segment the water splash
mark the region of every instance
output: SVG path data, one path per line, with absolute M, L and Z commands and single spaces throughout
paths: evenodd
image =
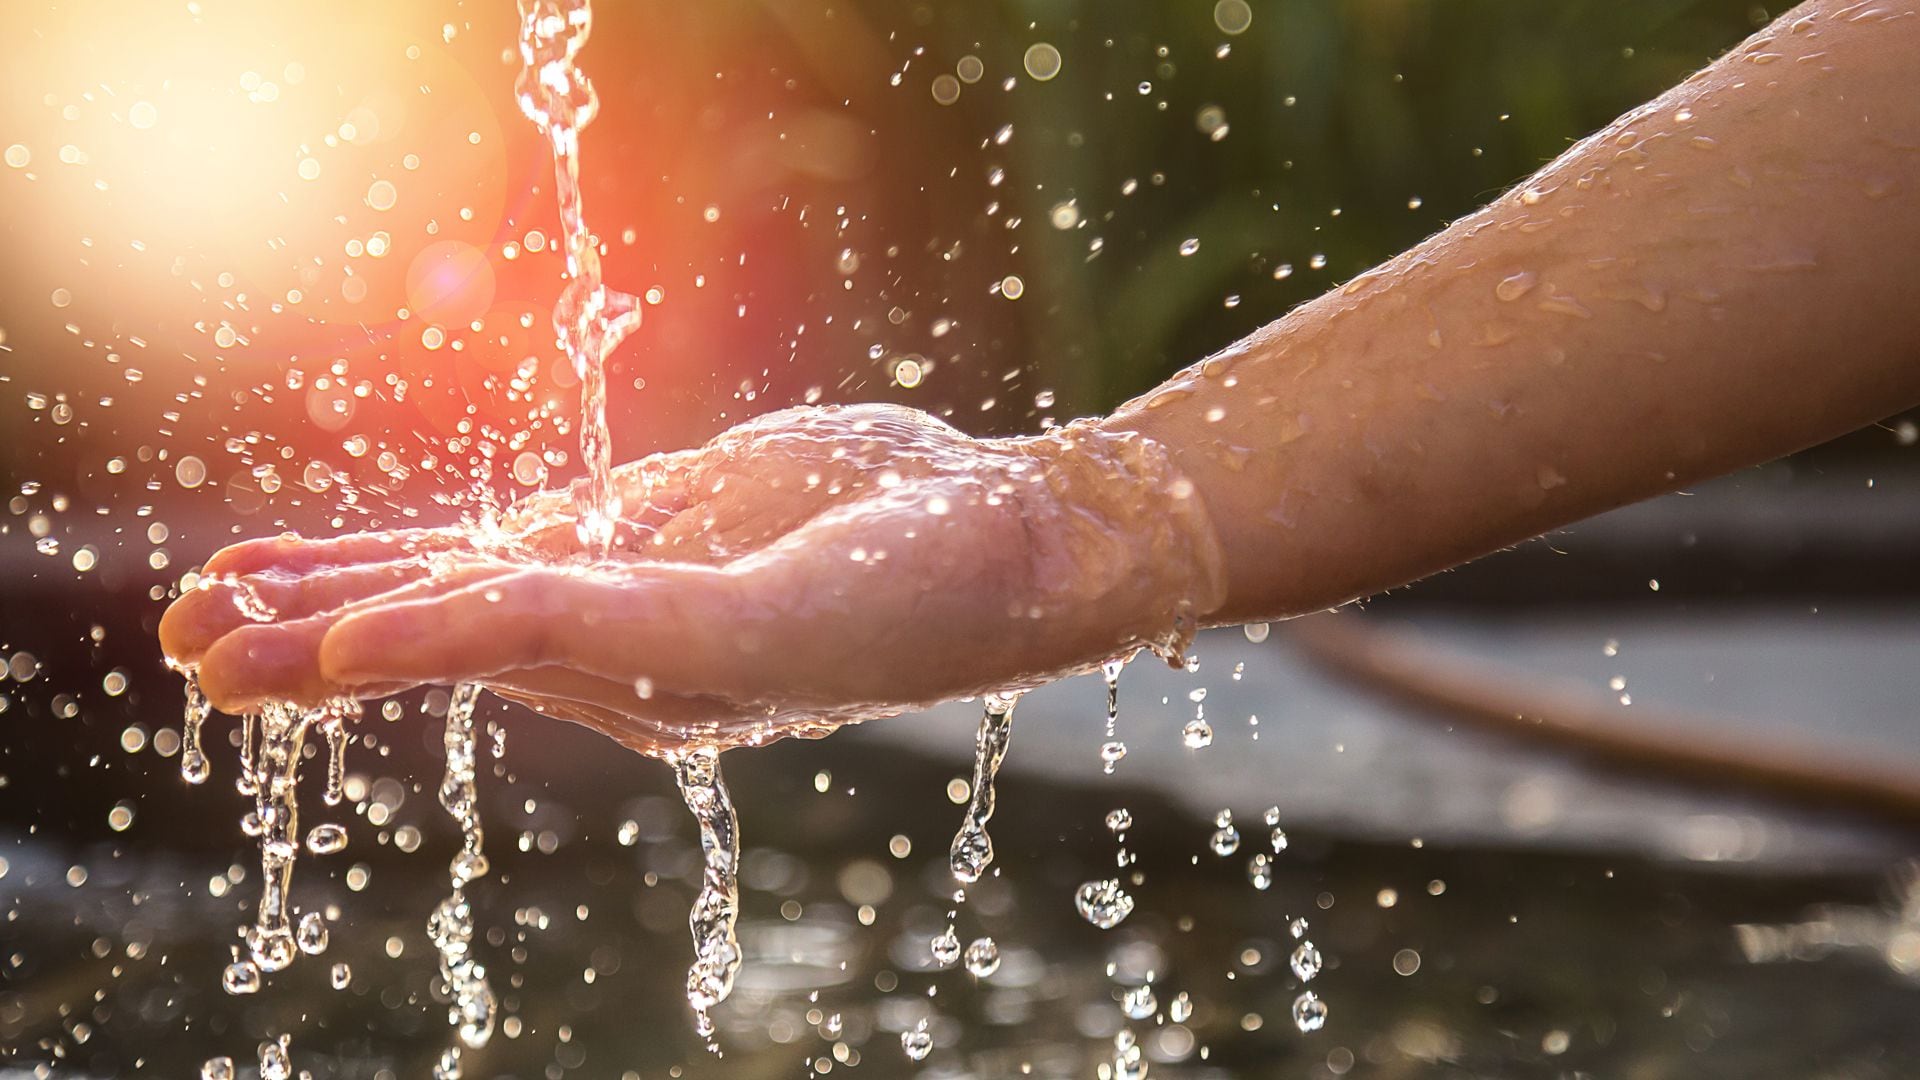
M 446 761 L 438 799 L 461 832 L 461 847 L 449 863 L 450 892 L 428 919 L 428 933 L 438 954 L 439 971 L 448 999 L 448 1019 L 458 1041 L 444 1050 L 432 1073 L 437 1080 L 457 1080 L 462 1074 L 462 1048 L 478 1050 L 487 1044 L 494 1030 L 497 1000 L 473 948 L 475 929 L 472 908 L 464 892 L 465 885 L 489 872 L 477 801 L 476 741 L 473 714 L 482 687 L 474 683 L 461 683 L 455 688 L 447 713 L 443 743 Z
M 582 384 L 581 436 L 587 479 L 575 492 L 579 538 L 589 551 L 603 556 L 610 550 L 620 513 L 619 497 L 611 482 L 611 441 L 607 423 L 605 361 L 640 322 L 640 301 L 632 295 L 606 289 L 601 282 L 600 251 L 586 224 L 579 175 L 580 133 L 598 114 L 598 96 L 575 60 L 591 34 L 591 0 L 521 0 L 520 52 L 523 65 L 515 87 L 520 110 L 547 137 L 553 161 L 568 280 L 552 314 L 557 337 Z
M 986 698 L 981 722 L 977 732 L 971 794 L 963 822 L 950 847 L 950 868 L 955 879 L 964 884 L 977 882 L 994 859 L 992 843 L 986 827 L 995 810 L 995 780 L 1010 741 L 1012 721 L 1017 695 L 988 694 Z
M 694 1012 L 696 1033 L 710 1039 L 715 1029 L 710 1010 L 728 996 L 743 957 L 735 933 L 739 896 L 737 877 L 739 850 L 737 819 L 720 767 L 718 749 L 700 746 L 686 751 L 672 760 L 681 795 L 698 824 L 705 861 L 701 886 L 688 917 L 696 956 L 687 974 L 687 999 Z

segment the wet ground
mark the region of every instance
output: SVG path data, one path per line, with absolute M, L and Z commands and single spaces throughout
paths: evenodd
M 1137 1032 L 1154 1077 L 1908 1077 L 1920 1068 L 1920 904 L 1906 890 L 1914 828 L 1748 790 L 1667 781 L 1474 729 L 1332 676 L 1278 627 L 1264 644 L 1228 630 L 1203 638 L 1197 673 L 1137 663 L 1124 675 L 1118 735 L 1130 749 L 1111 776 L 1100 770 L 1104 695 L 1096 677 L 1050 687 L 1021 703 L 992 830 L 998 861 L 954 919 L 962 940 L 992 935 L 1003 961 L 989 978 L 931 969 L 927 941 L 946 926 L 953 884 L 945 868 L 977 712 L 971 705 L 726 757 L 746 846 L 741 936 L 748 958 L 720 1020 L 718 1060 L 695 1038 L 681 991 L 690 950 L 685 921 L 699 866 L 695 832 L 664 767 L 488 700 L 482 715 L 505 726 L 505 758 L 483 756 L 481 787 L 494 873 L 472 889 L 484 954 L 508 1021 L 467 1069 L 475 1077 L 866 1076 L 1105 1076 L 1122 1025 Z M 210 724 L 215 777 L 201 789 L 182 784 L 165 729 L 179 724 L 178 686 L 151 655 L 156 602 L 75 587 L 3 608 L 4 653 L 32 651 L 32 678 L 0 690 L 0 1075 L 187 1076 L 216 1052 L 248 1061 L 261 1037 L 290 1032 L 296 1065 L 324 1078 L 425 1077 L 448 1037 L 425 927 L 457 840 L 436 799 L 440 696 L 411 696 L 401 720 L 364 719 L 349 761 L 357 804 L 329 811 L 318 799 L 323 761 L 308 762 L 302 822 L 347 821 L 352 842 L 341 855 L 300 858 L 294 902 L 332 919 L 331 945 L 242 999 L 222 994 L 218 977 L 259 889 L 257 853 L 240 833 L 231 720 Z M 1800 741 L 1810 758 L 1920 765 L 1909 665 L 1920 623 L 1895 604 L 1770 602 L 1579 608 L 1385 601 L 1369 617 L 1410 621 L 1448 649 L 1579 688 L 1630 724 L 1709 723 Z M 1106 813 L 1125 806 L 1137 910 L 1114 931 L 1095 930 L 1074 911 L 1075 886 L 1116 872 Z M 1296 1031 L 1289 923 L 1303 916 L 1327 966 L 1311 985 L 1330 1009 L 1322 1031 Z M 1290 839 L 1263 891 L 1248 879 L 1273 804 Z M 919 1066 L 903 1055 L 898 1032 L 927 1019 L 936 1048 Z M 1223 858 L 1209 844 L 1217 810 L 1231 809 L 1242 842 Z M 1153 1016 L 1127 1021 L 1122 991 L 1152 981 Z M 1214 743 L 1193 751 L 1180 735 L 1203 705 Z M 115 668 L 129 681 L 118 697 L 101 688 Z M 344 961 L 352 976 L 333 990 L 329 969 Z

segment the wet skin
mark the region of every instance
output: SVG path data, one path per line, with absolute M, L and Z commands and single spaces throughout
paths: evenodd
M 564 493 L 534 497 L 495 527 L 249 541 L 219 552 L 160 628 L 169 657 L 198 666 L 212 701 L 225 710 L 471 679 L 542 711 L 586 723 L 644 751 L 812 732 L 982 690 L 1029 686 L 1150 644 L 1176 649 L 1196 625 L 1291 617 L 1396 586 L 1577 519 L 1822 441 L 1920 402 L 1920 313 L 1908 295 L 1920 266 L 1920 13 L 1915 4 L 1818 1 L 1797 8 L 1685 83 L 1592 136 L 1491 205 L 1100 420 L 1031 440 L 975 440 L 915 411 L 882 406 L 785 411 L 747 423 L 700 449 L 646 459 L 621 470 L 624 509 L 616 558 L 581 558 Z

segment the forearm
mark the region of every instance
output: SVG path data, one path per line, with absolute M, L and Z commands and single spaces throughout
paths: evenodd
M 1104 426 L 1144 433 L 1168 447 L 1206 505 L 1227 559 L 1228 599 L 1210 618 L 1223 623 L 1304 613 L 1403 583 L 1595 513 L 1818 443 L 1920 401 L 1920 304 L 1913 297 L 1920 246 L 1920 19 L 1909 5 L 1806 3 L 1690 80 L 1584 142 L 1494 204 L 1119 409 Z

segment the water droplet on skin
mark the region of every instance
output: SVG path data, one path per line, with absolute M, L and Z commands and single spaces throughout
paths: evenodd
M 967 971 L 977 978 L 984 979 L 992 975 L 1000 967 L 1000 956 L 997 946 L 990 937 L 982 937 L 971 941 L 965 949 L 964 962 Z
M 1124 1014 L 1130 1019 L 1143 1020 L 1152 1016 L 1157 1009 L 1158 1003 L 1150 983 L 1125 990 L 1123 994 L 1121 1006 Z
M 1311 991 L 1306 991 L 1298 996 L 1292 1006 L 1292 1016 L 1297 1029 L 1303 1033 L 1310 1033 L 1320 1030 L 1326 1023 L 1328 1010 L 1325 1004 Z
M 912 1030 L 901 1032 L 901 1045 L 906 1056 L 911 1060 L 917 1062 L 924 1060 L 933 1050 L 933 1039 L 927 1028 L 927 1022 L 922 1018 Z
M 1106 879 L 1084 882 L 1075 892 L 1075 907 L 1086 921 L 1102 930 L 1111 929 L 1126 919 L 1134 909 L 1134 899 L 1123 890 L 1119 879 Z
M 1302 940 L 1290 956 L 1290 965 L 1295 977 L 1303 983 L 1310 981 L 1319 974 L 1322 968 L 1322 960 L 1320 952 L 1312 942 Z
M 1522 298 L 1537 285 L 1537 276 L 1531 272 L 1521 271 L 1502 280 L 1495 288 L 1495 295 L 1501 302 L 1512 302 Z
M 960 959 L 961 945 L 953 926 L 949 924 L 945 931 L 931 939 L 930 952 L 935 962 L 941 967 L 950 967 Z
M 1265 642 L 1270 636 L 1270 624 L 1264 623 L 1248 623 L 1243 628 L 1244 637 L 1251 643 L 1258 644 Z

